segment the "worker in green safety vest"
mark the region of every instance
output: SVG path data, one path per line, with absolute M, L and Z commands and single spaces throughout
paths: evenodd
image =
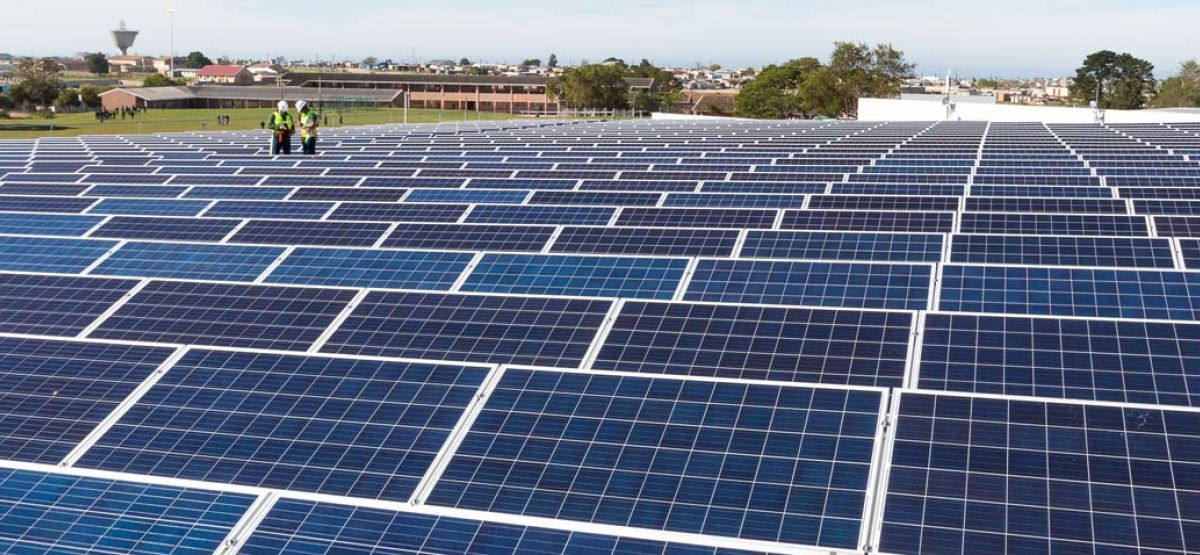
M 268 119 L 268 126 L 272 131 L 270 146 L 270 153 L 272 156 L 280 154 L 290 154 L 291 150 L 291 136 L 295 128 L 295 125 L 291 115 L 288 110 L 287 102 L 281 100 L 277 105 L 277 109 Z
M 303 100 L 296 101 L 296 107 L 299 113 L 299 117 L 298 126 L 300 135 L 303 154 L 314 155 L 317 141 L 318 114 Z

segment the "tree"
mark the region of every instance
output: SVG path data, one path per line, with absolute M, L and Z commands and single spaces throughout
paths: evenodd
M 715 72 L 721 70 L 722 68 L 721 64 L 717 63 L 711 63 L 708 69 L 713 72 Z
M 374 66 L 378 64 L 378 59 L 372 56 L 368 56 L 361 61 L 362 65 L 367 66 Z
M 1128 53 L 1119 54 L 1105 49 L 1088 55 L 1076 72 L 1075 80 L 1070 89 L 1071 96 L 1078 102 L 1085 103 L 1096 101 L 1100 109 L 1135 109 L 1142 108 L 1155 91 L 1156 81 L 1153 74 L 1154 65 L 1149 62 L 1135 57 Z
M 178 80 L 170 78 L 164 75 L 158 74 L 151 74 L 144 79 L 143 83 L 143 87 L 155 87 L 180 86 L 187 84 L 182 79 Z
M 102 104 L 100 93 L 104 92 L 110 88 L 106 87 L 101 88 L 88 85 L 82 85 L 79 90 L 79 96 L 83 105 L 89 108 L 99 108 Z
M 597 64 L 581 66 L 567 69 L 561 76 L 551 79 L 547 86 L 547 95 L 571 108 L 588 109 L 624 109 L 629 107 L 629 83 L 625 80 L 626 72 L 621 66 Z
M 837 42 L 828 65 L 832 78 L 835 82 L 841 111 L 850 115 L 857 115 L 858 98 L 865 97 L 888 98 L 898 96 L 903 79 L 912 77 L 915 64 L 907 62 L 902 51 L 897 50 L 889 44 L 879 44 L 872 48 L 863 43 Z
M 214 64 L 212 60 L 199 51 L 192 51 L 186 56 L 185 66 L 190 69 L 195 69 Z
M 549 57 L 547 64 L 548 67 L 553 68 L 558 67 L 558 60 L 556 54 L 552 53 Z
M 459 60 L 459 61 L 458 65 L 463 66 L 467 66 L 472 65 L 472 63 L 468 58 L 464 57 Z
M 61 79 L 61 68 L 57 62 L 50 58 L 34 59 L 23 59 L 12 73 L 16 84 L 12 86 L 10 93 L 16 102 L 24 104 L 35 104 L 47 108 L 53 103 L 63 86 Z
M 1150 105 L 1155 108 L 1190 107 L 1200 107 L 1200 63 L 1193 59 L 1182 63 L 1178 75 L 1163 80 L 1156 95 Z
M 540 59 L 533 58 L 535 59 L 527 59 L 523 61 L 520 65 L 524 67 L 541 67 L 542 63 Z
M 55 107 L 62 109 L 68 109 L 79 105 L 79 93 L 78 89 L 72 88 L 62 88 L 59 92 L 54 102 Z
M 804 114 L 804 101 L 799 95 L 800 86 L 808 77 L 810 73 L 822 68 L 820 61 L 815 58 L 808 57 L 789 61 L 781 65 L 772 65 L 762 69 L 755 79 L 742 87 L 734 102 L 735 113 L 741 116 L 759 118 L 786 118 Z
M 109 73 L 110 68 L 109 63 L 105 55 L 99 51 L 95 53 L 87 54 L 85 57 L 85 62 L 89 72 L 98 75 Z

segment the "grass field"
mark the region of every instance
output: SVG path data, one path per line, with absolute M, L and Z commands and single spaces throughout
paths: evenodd
M 257 129 L 270 113 L 271 109 L 159 109 L 140 113 L 133 119 L 120 119 L 98 122 L 92 113 L 62 114 L 50 119 L 38 118 L 0 120 L 0 139 L 22 139 L 44 137 L 63 137 L 99 134 L 144 134 L 164 132 L 196 131 L 205 129 L 203 122 L 207 122 L 207 130 L 234 130 Z M 503 120 L 523 117 L 500 113 L 421 109 L 410 109 L 408 123 L 415 123 L 488 120 Z M 342 114 L 342 125 L 356 125 L 390 123 L 404 123 L 403 110 L 398 108 L 372 108 L 356 110 Z M 227 115 L 231 117 L 229 126 L 217 127 L 216 115 Z M 336 113 L 327 113 L 330 122 L 325 127 L 338 126 Z

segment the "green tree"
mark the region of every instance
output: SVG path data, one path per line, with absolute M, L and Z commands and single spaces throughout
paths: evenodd
M 721 64 L 717 63 L 711 63 L 708 69 L 713 72 L 715 72 L 721 70 L 722 68 Z
M 61 68 L 57 62 L 50 58 L 34 59 L 30 58 L 21 61 L 13 72 L 13 76 L 16 84 L 12 86 L 10 93 L 15 101 L 22 104 L 35 104 L 47 108 L 53 103 L 63 86 L 61 79 Z
M 79 92 L 80 97 L 84 106 L 90 108 L 95 108 L 100 107 L 102 103 L 100 93 L 104 92 L 110 88 L 107 87 L 101 88 L 88 85 L 84 85 L 80 87 Z
M 1160 108 L 1185 107 L 1200 107 L 1200 63 L 1193 59 L 1182 63 L 1178 74 L 1162 81 L 1156 96 L 1151 103 L 1151 107 Z
M 780 65 L 772 65 L 762 69 L 754 80 L 744 85 L 734 100 L 734 113 L 743 117 L 764 118 L 788 118 L 800 115 L 809 116 L 804 111 L 804 100 L 798 95 L 801 84 L 808 78 L 809 74 L 822 68 L 820 61 L 815 58 L 809 57 L 790 61 Z
M 857 114 L 858 99 L 864 97 L 889 98 L 899 94 L 902 81 L 913 76 L 915 65 L 906 60 L 903 52 L 894 48 L 889 44 L 879 44 L 872 48 L 864 43 L 837 42 L 828 65 L 832 78 L 835 82 L 841 111 L 852 116 Z
M 520 65 L 524 67 L 540 67 L 542 64 L 541 60 L 536 58 L 532 59 L 527 59 L 523 61 Z
M 85 62 L 89 72 L 98 75 L 109 73 L 110 67 L 106 55 L 100 52 L 95 53 L 87 54 L 85 57 Z
M 547 94 L 554 100 L 561 102 L 568 107 L 580 109 L 624 109 L 629 107 L 629 85 L 627 81 L 625 68 L 615 65 L 585 65 L 567 69 L 562 75 L 551 79 L 547 86 Z
M 201 51 L 191 51 L 186 57 L 185 66 L 190 69 L 195 69 L 214 64 L 212 60 L 204 55 Z
M 72 88 L 61 88 L 58 94 L 54 101 L 54 106 L 61 109 L 66 109 L 75 107 L 79 105 L 79 93 L 78 89 Z
M 146 77 L 143 82 L 143 87 L 155 87 L 180 86 L 187 84 L 182 79 L 178 80 L 170 78 L 164 75 L 158 74 L 153 74 Z
M 362 65 L 369 66 L 374 66 L 378 63 L 378 59 L 372 56 L 368 56 L 361 61 Z
M 558 60 L 556 54 L 552 53 L 549 57 L 547 64 L 548 67 L 553 68 L 558 67 Z
M 1150 62 L 1135 57 L 1128 53 L 1119 54 L 1106 50 L 1091 53 L 1076 71 L 1075 81 L 1070 89 L 1071 95 L 1077 102 L 1084 103 L 1098 100 L 1098 107 L 1105 109 L 1135 109 L 1142 108 L 1155 91 L 1156 83 L 1153 73 L 1154 66 Z
M 472 63 L 468 58 L 464 57 L 459 60 L 459 61 L 458 65 L 465 66 L 472 65 Z

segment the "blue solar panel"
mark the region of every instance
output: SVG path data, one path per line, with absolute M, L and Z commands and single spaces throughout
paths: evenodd
M 527 364 L 541 366 L 578 367 L 612 304 L 606 300 L 596 300 L 483 295 L 371 292 L 335 332 L 323 348 L 322 352 L 472 362 Z
M 626 302 L 591 368 L 635 372 L 891 387 L 898 387 L 903 383 L 913 316 L 904 312 L 891 312 L 673 303 Z
M 1133 406 L 1129 407 L 901 392 L 880 543 L 883 553 L 1183 553 L 1191 550 L 1200 490 L 1195 469 L 1200 460 L 1194 433 L 1200 426 L 1197 413 Z
M 99 237 L 125 239 L 143 239 L 193 241 L 220 241 L 232 231 L 240 222 L 236 220 L 206 219 L 191 218 L 116 216 L 99 227 L 90 236 Z
M 1118 216 L 1071 214 L 1043 214 L 963 213 L 961 217 L 961 232 L 984 234 L 1089 235 L 1108 236 L 1149 236 L 1149 229 L 1144 216 Z
M 407 501 L 486 376 L 488 368 L 269 354 L 192 350 L 170 369 L 78 462 L 83 467 L 368 498 Z
M 472 253 L 458 252 L 299 248 L 290 253 L 266 279 L 270 283 L 359 287 L 417 289 L 424 290 L 449 290 L 473 258 Z
M 637 228 L 590 227 L 565 227 L 549 249 L 554 252 L 588 254 L 632 254 L 670 256 L 731 256 L 738 237 L 738 230 L 701 229 Z
M 190 189 L 182 198 L 215 199 L 249 199 L 282 200 L 292 193 L 293 189 L 285 187 L 264 187 L 226 186 L 198 186 Z
M 11 234 L 46 235 L 74 237 L 81 236 L 101 221 L 103 217 L 45 214 L 0 213 L 0 233 Z
M 950 261 L 960 263 L 993 264 L 1093 266 L 1114 266 L 1148 268 L 1174 268 L 1174 261 L 1169 240 L 1134 237 L 1020 236 L 992 235 L 954 235 L 951 242 Z
M 188 190 L 188 186 L 147 185 L 96 185 L 88 189 L 84 195 L 94 197 L 140 197 L 175 198 Z
M 1037 318 L 1013 316 L 982 316 L 938 313 L 926 315 L 923 333 L 919 381 L 921 389 L 1188 406 L 1200 406 L 1200 393 L 1191 391 L 1200 374 L 1200 325 L 1090 319 Z
M 426 249 L 505 251 L 540 251 L 553 234 L 554 228 L 550 226 L 452 224 L 435 224 L 403 223 L 398 225 L 384 242 L 383 247 Z
M 100 275 L 236 281 L 254 281 L 285 250 L 280 247 L 170 243 L 144 243 L 132 242 L 124 245 L 90 272 Z
M 239 243 L 268 244 L 282 245 L 355 246 L 365 247 L 374 245 L 389 229 L 388 224 L 379 223 L 309 221 L 260 221 L 249 221 L 231 237 L 230 242 Z
M 947 233 L 953 231 L 954 214 L 950 212 L 906 212 L 826 211 L 796 210 L 785 212 L 781 225 L 782 229 L 810 230 L 815 231 L 862 231 L 928 233 Z
M 688 283 L 684 300 L 715 302 L 820 306 L 840 308 L 870 308 L 920 310 L 928 308 L 932 266 L 884 263 L 860 263 L 701 259 Z
M 395 204 L 373 203 L 352 203 L 346 202 L 339 205 L 330 215 L 331 220 L 385 221 L 392 222 L 417 222 L 444 223 L 455 222 L 468 210 L 468 205 L 462 204 L 421 204 L 407 203 Z
M 387 188 L 364 188 L 326 187 L 299 187 L 288 199 L 302 201 L 361 201 L 384 202 L 397 202 L 407 193 L 409 189 Z
M 203 283 L 154 281 L 149 283 L 90 334 L 96 338 L 242 347 L 304 350 L 319 337 L 355 294 L 352 290 Z
M 465 221 L 471 223 L 524 224 L 559 225 L 603 225 L 608 223 L 616 209 L 611 207 L 555 205 L 478 205 L 469 212 Z
M 850 549 L 858 546 L 869 472 L 882 397 L 878 391 L 719 383 L 510 369 L 505 372 L 429 497 L 430 504 L 579 521 Z
M 208 555 L 221 547 L 226 537 L 255 498 L 248 495 L 179 488 L 77 476 L 8 469 L 0 470 L 0 552 L 33 555 L 127 554 L 132 555 L 174 553 L 185 555 Z
M 798 194 L 750 194 L 728 193 L 719 194 L 713 193 L 669 193 L 661 205 L 667 207 L 710 207 L 733 208 L 799 208 L 803 207 L 806 197 Z
M 635 208 L 623 208 L 616 222 L 618 226 L 724 228 L 772 228 L 777 215 L 777 210 L 751 209 L 665 208 Z
M 382 555 L 448 555 L 469 554 L 510 555 L 558 555 L 568 553 L 592 555 L 752 555 L 746 551 L 665 542 L 464 519 L 288 499 L 280 499 L 238 551 L 247 555 L 280 555 L 290 553 L 370 553 Z
M 56 465 L 174 351 L 168 348 L 0 337 L 0 448 L 6 459 Z
M 202 200 L 143 199 L 139 198 L 107 198 L 102 200 L 87 212 L 91 214 L 166 216 L 196 216 L 207 208 L 211 202 Z
M 0 236 L 0 270 L 20 272 L 80 273 L 114 246 L 117 242 L 64 238 L 45 238 Z
M 779 258 L 831 260 L 853 260 L 891 262 L 940 262 L 942 253 L 943 236 L 938 234 L 919 234 L 847 232 L 771 231 L 750 230 L 738 256 L 746 258 Z
M 334 203 L 322 202 L 259 201 L 252 200 L 246 201 L 231 200 L 229 201 L 217 201 L 211 208 L 204 212 L 204 217 L 245 218 L 276 218 L 299 219 L 320 219 L 333 207 Z
M 10 212 L 44 212 L 79 213 L 84 211 L 98 201 L 94 198 L 53 197 L 0 195 L 0 209 Z
M 476 190 L 446 189 L 418 189 L 413 191 L 405 198 L 405 202 L 474 203 L 485 203 L 518 204 L 523 203 L 530 192 L 522 190 L 492 190 L 480 189 Z
M 659 299 L 671 299 L 677 289 L 689 262 L 681 258 L 617 257 L 529 254 L 485 254 L 468 276 L 460 290 L 479 292 Z
M 944 267 L 939 308 L 945 311 L 984 312 L 995 313 L 1195 320 L 1200 319 L 1200 273 L 1079 268 L 1045 268 L 948 265 Z
M 137 280 L 131 280 L 25 274 L 0 273 L 0 322 L 5 330 L 18 333 L 69 336 L 78 334 L 135 286 Z

